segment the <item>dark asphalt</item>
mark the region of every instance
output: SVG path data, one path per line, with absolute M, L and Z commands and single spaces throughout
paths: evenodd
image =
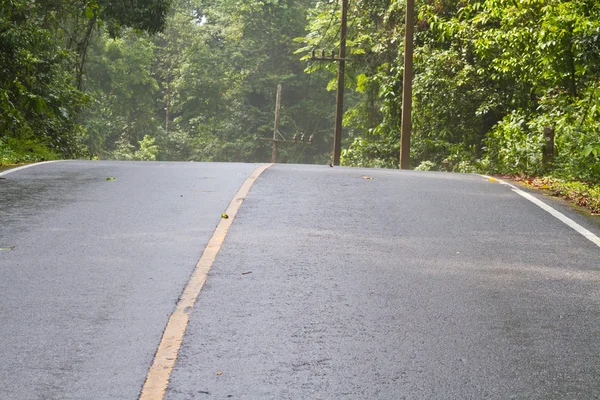
M 266 399 L 588 399 L 600 397 L 600 289 L 599 248 L 533 204 L 500 185 L 472 175 L 276 166 L 266 171 L 253 188 L 233 226 L 196 305 L 168 393 L 168 400 L 215 398 Z
M 600 248 L 509 188 L 474 175 L 278 165 L 267 170 L 255 184 L 241 208 L 195 306 L 166 399 L 600 399 Z M 255 166 L 234 164 L 67 162 L 35 167 L 11 174 L 0 182 L 0 248 L 15 245 L 15 251 L 0 251 L 0 399 L 137 399 L 170 312 L 224 209 Z M 550 200 L 551 204 L 598 235 L 596 222 Z
M 170 313 L 215 227 L 231 199 L 256 166 L 231 164 L 82 162 L 70 161 L 37 166 L 7 175 L 0 182 L 0 248 L 15 246 L 14 251 L 0 251 L 0 399 L 12 400 L 47 399 L 137 399 Z

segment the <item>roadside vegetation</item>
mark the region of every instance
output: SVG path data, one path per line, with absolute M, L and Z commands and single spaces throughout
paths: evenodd
M 268 162 L 271 144 L 260 139 L 272 136 L 276 86 L 283 83 L 281 134 L 287 139 L 313 136 L 312 145 L 280 145 L 280 162 L 327 164 L 331 155 L 336 63 L 309 62 L 311 52 L 337 50 L 340 6 L 337 1 L 293 0 L 135 0 L 126 7 L 116 0 L 0 0 L 0 164 L 63 158 Z M 546 177 L 545 184 L 565 196 L 573 186 L 597 203 L 600 170 L 600 0 L 416 0 L 414 103 L 411 157 L 414 169 Z M 347 90 L 343 165 L 396 168 L 398 164 L 403 65 L 404 0 L 354 0 L 350 2 L 348 39 Z M 552 129 L 555 134 L 554 158 L 543 163 L 544 129 Z
M 600 130 L 598 84 L 600 77 L 600 1 L 511 0 L 457 1 L 418 1 L 416 32 L 412 160 L 415 168 L 454 171 L 536 175 L 551 174 L 565 178 L 596 182 L 600 179 Z M 391 167 L 397 164 L 402 68 L 403 2 L 372 1 L 355 4 L 351 33 L 353 58 L 361 61 L 352 63 L 348 84 L 364 95 L 347 113 L 346 118 L 351 137 L 345 153 L 346 164 Z M 554 164 L 542 164 L 543 132 L 548 126 L 556 133 Z M 315 33 L 320 25 L 318 16 L 311 22 Z M 309 50 L 312 36 L 308 34 L 305 41 Z
M 44 0 L 33 2 L 26 0 L 4 0 L 0 5 L 0 163 L 45 159 L 58 157 L 138 160 L 263 161 L 270 159 L 270 144 L 260 139 L 273 136 L 273 113 L 277 84 L 283 84 L 283 94 L 280 132 L 288 140 L 313 137 L 312 144 L 280 145 L 280 162 L 326 163 L 330 153 L 335 97 L 326 89 L 330 76 L 325 73 L 305 74 L 306 65 L 295 52 L 299 46 L 294 40 L 306 34 L 307 18 L 315 3 L 311 0 L 278 1 L 202 0 L 135 0 L 132 7 L 115 0 Z
M 554 196 L 562 198 L 579 206 L 587 208 L 593 215 L 600 215 L 600 185 L 596 184 L 590 184 L 574 181 L 567 181 L 547 177 L 543 178 L 517 179 L 522 183 L 533 188 L 543 190 Z

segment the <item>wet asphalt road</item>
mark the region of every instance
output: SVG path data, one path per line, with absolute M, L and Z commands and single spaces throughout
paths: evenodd
M 7 175 L 0 182 L 0 248 L 16 246 L 14 251 L 0 251 L 0 395 L 1 400 L 57 399 L 137 399 L 168 318 L 186 282 L 228 203 L 255 166 L 230 164 L 80 162 L 70 161 L 37 166 Z
M 509 188 L 473 175 L 278 165 L 267 170 L 253 186 L 232 227 L 195 306 L 166 399 L 590 399 L 600 398 L 600 248 Z M 15 245 L 15 251 L 0 251 L 0 399 L 136 399 L 170 312 L 222 212 L 255 165 L 67 162 L 40 166 L 10 174 L 0 184 L 0 247 Z M 598 235 L 599 225 L 551 200 L 543 199 Z

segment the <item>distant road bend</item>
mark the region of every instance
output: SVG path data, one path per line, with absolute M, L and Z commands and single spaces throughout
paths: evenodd
M 597 217 L 587 217 L 555 200 L 476 175 L 289 165 L 65 161 L 0 172 L 0 337 L 0 400 L 27 399 L 318 399 L 600 399 L 600 228 Z

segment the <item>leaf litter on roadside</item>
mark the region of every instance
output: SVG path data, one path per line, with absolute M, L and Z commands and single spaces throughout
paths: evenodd
M 14 250 L 16 246 L 11 246 L 13 247 L 0 248 L 0 251 L 12 251 Z

